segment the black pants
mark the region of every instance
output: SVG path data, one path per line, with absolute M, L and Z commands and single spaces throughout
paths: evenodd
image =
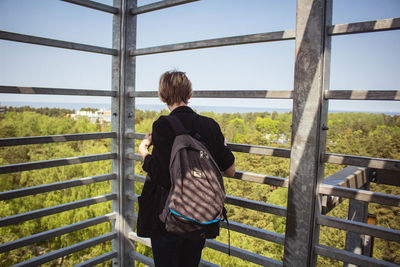
M 151 242 L 152 246 L 154 261 L 156 267 L 198 267 L 201 257 L 201 253 L 205 243 L 205 239 L 199 240 L 193 240 L 169 233 L 158 237 L 151 238 Z

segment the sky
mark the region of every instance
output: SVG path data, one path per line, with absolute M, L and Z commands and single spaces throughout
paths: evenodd
M 136 91 L 157 91 L 159 76 L 167 70 L 176 69 L 186 72 L 195 90 L 293 90 L 295 40 L 184 51 L 143 56 L 138 56 L 136 60 Z M 137 48 L 223 37 L 296 29 L 296 0 L 204 0 L 184 5 L 139 15 L 137 26 Z M 0 85 L 108 90 L 111 88 L 111 56 L 0 40 Z M 56 0 L 0 0 L 0 30 L 111 48 L 113 15 Z M 330 90 L 400 90 L 400 30 L 340 36 L 332 37 L 331 79 Z M 400 17 L 400 0 L 333 0 L 333 24 L 338 24 Z M 189 102 L 193 105 L 276 108 L 292 109 L 292 100 L 236 99 L 193 99 Z M 11 102 L 40 102 L 45 106 L 57 102 L 111 103 L 109 98 L 97 97 L 58 96 L 0 94 L 0 104 Z M 329 103 L 329 110 L 337 110 L 400 113 L 400 103 L 396 101 L 342 101 L 334 100 Z M 136 104 L 162 104 L 157 98 L 148 99 L 138 98 Z M 138 1 L 139 6 L 155 1 Z M 112 0 L 98 1 L 112 6 Z

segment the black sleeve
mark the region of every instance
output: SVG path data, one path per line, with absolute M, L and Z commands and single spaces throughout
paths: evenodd
M 234 163 L 235 159 L 233 154 L 229 148 L 225 144 L 225 139 L 218 124 L 218 123 L 215 122 L 216 127 L 217 131 L 216 138 L 215 142 L 216 142 L 215 159 L 221 171 L 225 171 L 227 169 Z
M 142 167 L 143 170 L 148 173 L 152 180 L 153 181 L 169 189 L 170 184 L 169 173 L 169 161 L 171 150 L 173 138 L 170 127 L 168 127 L 168 123 L 165 118 L 160 117 L 158 120 L 153 123 L 152 130 L 152 137 L 153 149 L 152 154 L 145 157 Z

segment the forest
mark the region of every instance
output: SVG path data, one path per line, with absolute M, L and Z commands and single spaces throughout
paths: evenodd
M 370 113 L 347 113 L 330 113 L 328 117 L 327 152 L 400 160 L 400 116 Z M 110 131 L 110 127 L 103 128 L 98 124 L 89 122 L 85 117 L 80 117 L 75 120 L 67 116 L 73 110 L 23 107 L 19 108 L 8 107 L 6 114 L 0 114 L 0 138 L 54 135 Z M 291 113 L 224 113 L 202 112 L 201 114 L 212 118 L 218 122 L 228 142 L 290 149 L 291 137 Z M 93 140 L 18 146 L 0 148 L 0 165 L 47 160 L 61 158 L 106 153 L 111 151 L 110 139 Z M 27 187 L 110 173 L 111 165 L 109 160 L 0 175 L 0 191 L 7 191 Z M 81 186 L 9 200 L 0 202 L 0 218 L 105 194 L 111 192 L 110 181 Z M 71 210 L 9 226 L 0 227 L 0 244 L 8 242 L 45 231 L 103 215 L 111 212 L 111 202 L 106 202 Z M 0 266 L 8 266 L 110 232 L 111 223 L 107 222 L 0 254 Z M 228 195 L 255 200 L 285 207 L 287 200 L 287 189 L 224 178 L 226 190 Z M 289 178 L 289 159 L 235 152 L 237 170 Z M 226 204 L 229 220 L 285 235 L 285 218 L 275 215 L 250 210 Z M 232 246 L 281 261 L 283 257 L 283 246 L 256 238 L 230 231 L 230 241 Z M 43 266 L 71 266 L 112 250 L 110 241 L 47 263 Z M 369 213 L 376 215 L 377 225 L 400 230 L 400 208 L 373 204 L 369 204 Z M 375 238 L 373 258 L 400 264 L 400 244 Z M 135 110 L 135 131 L 139 133 L 150 132 L 154 121 L 161 115 L 169 114 L 165 109 L 160 112 Z M 258 266 L 207 248 L 203 252 L 202 259 L 223 266 Z M 345 238 L 345 231 L 321 226 L 319 243 L 344 250 Z M 400 188 L 371 183 L 371 191 L 400 195 Z M 347 218 L 348 201 L 345 200 L 327 215 L 342 218 Z M 328 258 L 318 257 L 318 266 L 342 266 L 342 263 Z M 331 175 L 347 166 L 325 164 L 325 177 Z M 137 251 L 151 258 L 151 249 L 140 244 L 135 243 Z M 228 232 L 222 228 L 218 241 L 228 244 Z M 144 175 L 139 161 L 135 164 L 135 173 Z M 136 193 L 140 194 L 142 184 L 136 183 Z M 112 266 L 109 261 L 101 266 Z

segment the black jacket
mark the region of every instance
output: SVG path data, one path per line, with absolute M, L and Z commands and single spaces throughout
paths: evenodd
M 148 175 L 139 200 L 139 212 L 138 227 L 137 231 L 139 236 L 150 237 L 165 233 L 164 224 L 157 218 L 163 207 L 171 185 L 169 171 L 169 167 L 170 157 L 173 141 L 175 137 L 173 130 L 165 116 L 161 116 L 153 123 L 152 136 L 153 150 L 151 155 L 146 156 L 142 168 Z M 225 144 L 225 140 L 219 126 L 213 119 L 199 115 L 190 108 L 186 106 L 182 106 L 173 110 L 169 116 L 175 116 L 179 118 L 185 128 L 190 131 L 200 134 L 202 141 L 206 143 L 210 152 L 218 165 L 221 171 L 223 171 L 230 167 L 234 162 L 234 157 L 231 151 Z

